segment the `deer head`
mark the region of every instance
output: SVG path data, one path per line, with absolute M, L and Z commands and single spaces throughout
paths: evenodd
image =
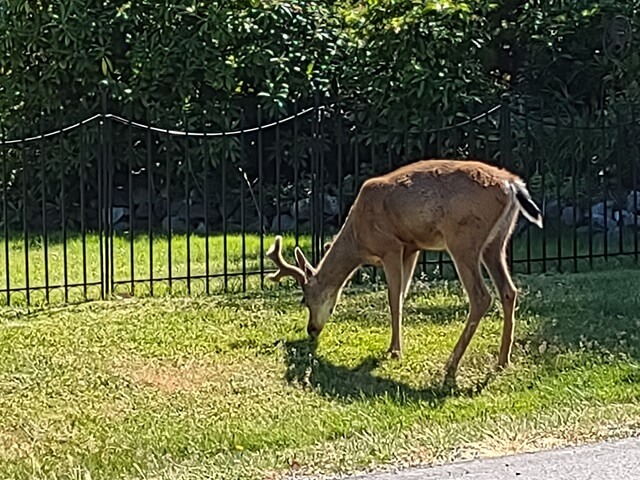
M 278 270 L 267 277 L 276 283 L 288 276 L 294 278 L 301 287 L 303 294 L 303 302 L 309 312 L 307 332 L 310 336 L 315 338 L 319 335 L 333 311 L 338 299 L 340 289 L 325 285 L 318 277 L 318 271 L 309 262 L 300 248 L 296 247 L 294 251 L 297 266 L 287 263 L 282 254 L 282 236 L 276 236 L 273 244 L 265 255 L 275 264 Z M 329 249 L 325 246 L 325 252 Z

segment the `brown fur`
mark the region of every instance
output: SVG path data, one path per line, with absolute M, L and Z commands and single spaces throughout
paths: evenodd
M 523 182 L 513 173 L 476 161 L 426 160 L 410 164 L 382 176 L 365 181 L 341 229 L 315 270 L 310 266 L 299 249 L 295 251 L 299 269 L 284 262 L 280 255 L 281 241 L 277 240 L 268 256 L 281 268 L 273 278 L 277 280 L 288 274 L 299 279 L 310 314 L 308 329 L 310 334 L 319 334 L 339 297 L 342 288 L 357 268 L 363 265 L 375 265 L 384 268 L 388 286 L 392 330 L 390 352 L 400 357 L 402 348 L 402 306 L 409 288 L 420 250 L 447 250 L 451 255 L 470 302 L 469 316 L 463 332 L 447 363 L 447 378 L 454 379 L 461 358 L 492 299 L 481 276 L 480 263 L 487 269 L 500 295 L 504 313 L 504 326 L 499 358 L 499 366 L 508 365 L 513 338 L 513 315 L 516 297 L 516 291 L 507 268 L 505 256 L 506 245 L 512 233 L 520 208 L 512 186 Z M 300 281 L 300 269 L 307 273 Z

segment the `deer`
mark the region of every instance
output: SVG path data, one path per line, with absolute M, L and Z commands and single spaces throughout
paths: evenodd
M 282 252 L 282 236 L 278 234 L 265 255 L 278 269 L 267 277 L 274 283 L 291 276 L 302 289 L 304 304 L 308 310 L 307 335 L 313 339 L 317 339 L 331 315 L 346 284 L 359 267 L 368 265 L 382 268 L 385 274 L 391 318 L 391 336 L 388 354 L 393 358 L 401 358 L 403 345 L 402 329 L 403 303 L 408 294 L 420 251 L 446 251 L 450 255 L 469 302 L 468 316 L 462 332 L 446 363 L 444 381 L 455 384 L 459 364 L 482 318 L 490 307 L 492 299 L 482 275 L 481 264 L 487 270 L 501 301 L 504 321 L 497 365 L 499 371 L 510 365 L 514 331 L 514 313 L 518 293 L 507 266 L 507 248 L 520 212 L 532 223 L 543 229 L 542 213 L 532 198 L 522 178 L 508 170 L 476 160 L 427 159 L 407 164 L 385 174 L 364 180 L 338 232 L 330 243 L 325 245 L 325 252 L 316 267 L 312 266 L 298 246 L 294 250 L 296 265 L 286 262 Z

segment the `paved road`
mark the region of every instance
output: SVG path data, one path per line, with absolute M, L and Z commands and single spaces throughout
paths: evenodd
M 352 477 L 352 480 L 473 480 L 625 480 L 640 480 L 640 438 L 628 439 L 585 446 L 510 456 L 506 457 L 476 460 L 429 468 L 414 469 L 389 473 L 379 473 Z

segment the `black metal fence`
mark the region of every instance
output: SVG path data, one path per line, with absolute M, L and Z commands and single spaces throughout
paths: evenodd
M 545 214 L 545 228 L 539 232 L 521 221 L 509 251 L 512 267 L 516 272 L 575 271 L 610 262 L 637 262 L 640 195 L 637 178 L 640 137 L 640 119 L 637 106 L 620 106 L 614 115 L 565 113 L 524 99 L 503 99 L 501 104 L 480 112 L 470 112 L 435 128 L 422 122 L 392 122 L 366 108 L 349 110 L 338 102 L 319 103 L 296 108 L 276 122 L 264 122 L 262 109 L 242 113 L 226 131 L 208 132 L 205 118 L 197 131 L 179 125 L 167 130 L 150 112 L 145 120 L 133 119 L 133 114 L 114 115 L 105 107 L 101 113 L 62 129 L 0 142 L 1 221 L 0 256 L 0 303 L 15 304 L 86 300 L 121 295 L 186 294 L 244 290 L 265 287 L 264 274 L 272 269 L 263 256 L 274 234 L 285 233 L 287 248 L 297 243 L 317 262 L 324 240 L 337 231 L 364 179 L 421 158 L 473 158 L 504 166 L 522 175 Z M 454 272 L 446 254 L 425 252 L 419 264 L 417 275 L 451 276 Z M 364 282 L 380 273 L 371 268 L 357 278 Z

